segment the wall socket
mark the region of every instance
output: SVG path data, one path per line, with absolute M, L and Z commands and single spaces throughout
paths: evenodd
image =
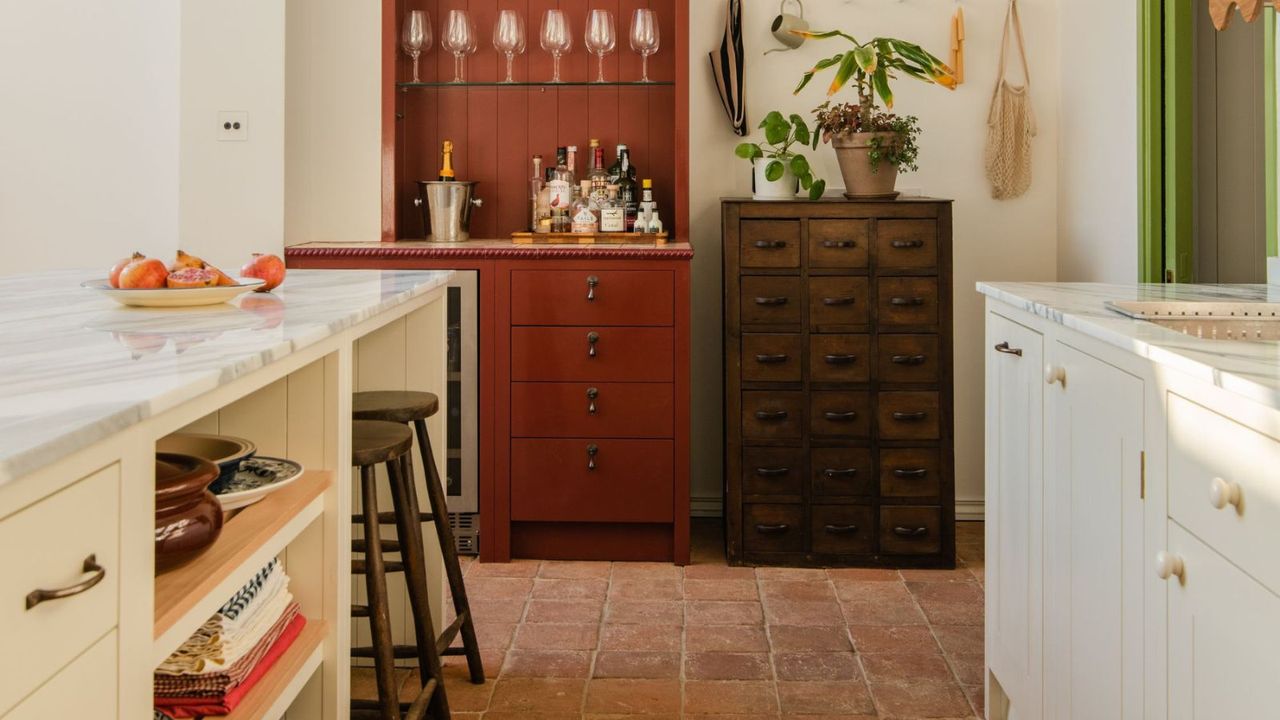
M 218 111 L 217 116 L 217 141 L 243 142 L 248 140 L 248 133 L 247 112 L 241 111 Z

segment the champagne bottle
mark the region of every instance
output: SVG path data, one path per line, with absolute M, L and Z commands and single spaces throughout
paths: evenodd
M 438 181 L 456 181 L 455 173 L 452 162 L 452 157 L 454 148 L 452 140 L 444 140 L 442 143 L 442 166 L 439 172 Z

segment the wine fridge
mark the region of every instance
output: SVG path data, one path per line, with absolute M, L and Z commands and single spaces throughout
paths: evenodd
M 473 555 L 479 553 L 480 521 L 479 511 L 478 324 L 478 273 L 474 271 L 457 271 L 447 287 L 447 322 L 448 328 L 446 409 L 446 492 L 449 510 L 449 518 L 459 553 Z

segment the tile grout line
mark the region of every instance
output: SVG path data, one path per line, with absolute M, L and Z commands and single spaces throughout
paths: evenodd
M 761 621 L 762 626 L 765 630 L 770 669 L 773 678 L 772 683 L 778 717 L 782 716 L 782 704 L 781 695 L 778 685 L 777 669 L 774 657 L 770 627 L 765 606 L 765 596 L 762 585 L 763 579 L 757 569 L 752 572 L 755 579 L 757 598 L 760 605 L 762 614 Z

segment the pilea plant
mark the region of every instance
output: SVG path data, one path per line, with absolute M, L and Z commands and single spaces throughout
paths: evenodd
M 814 177 L 809 162 L 805 156 L 792 150 L 792 146 L 808 147 L 813 136 L 805 120 L 799 114 L 791 114 L 788 118 L 775 110 L 767 114 L 758 127 L 765 131 L 765 143 L 745 142 L 738 145 L 735 150 L 736 156 L 750 160 L 753 164 L 759 161 L 767 161 L 765 176 L 771 183 L 781 179 L 789 167 L 811 199 L 820 199 L 825 191 L 826 184 L 824 180 Z

